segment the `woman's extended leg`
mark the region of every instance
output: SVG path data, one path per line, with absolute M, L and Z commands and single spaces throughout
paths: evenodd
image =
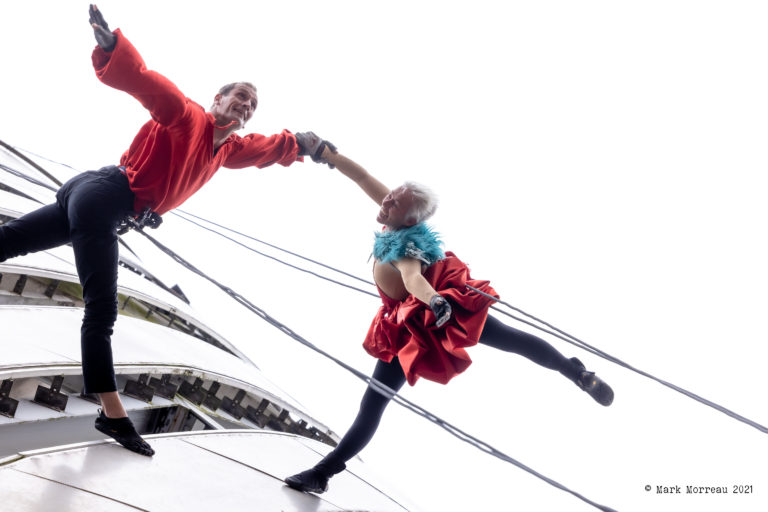
M 591 372 L 586 371 L 584 365 L 576 358 L 567 358 L 563 355 L 553 346 L 541 338 L 504 324 L 493 316 L 489 315 L 480 338 L 479 343 L 501 350 L 521 355 L 545 368 L 556 370 L 570 380 L 574 382 L 602 405 L 608 406 L 613 400 L 613 392 L 609 386 Z
M 575 380 L 578 375 L 578 366 L 559 352 L 556 348 L 544 340 L 534 335 L 509 326 L 492 316 L 488 315 L 479 343 L 504 351 L 521 355 L 543 367 L 558 371 L 570 379 Z

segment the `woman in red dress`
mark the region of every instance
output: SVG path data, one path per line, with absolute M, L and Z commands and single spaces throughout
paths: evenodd
M 489 282 L 471 279 L 468 267 L 452 253 L 442 251 L 438 235 L 423 223 L 436 211 L 437 199 L 427 187 L 409 181 L 392 191 L 350 159 L 326 147 L 322 158 L 353 181 L 381 207 L 376 220 L 385 226 L 383 231 L 375 235 L 373 276 L 383 303 L 373 320 L 363 345 L 367 352 L 378 359 L 372 378 L 397 392 L 406 381 L 412 385 L 421 377 L 444 384 L 472 364 L 465 348 L 479 343 L 521 355 L 542 366 L 557 371 L 576 384 L 602 405 L 607 406 L 613 402 L 613 390 L 575 358 L 568 359 L 547 342 L 533 335 L 506 325 L 487 313 L 493 300 L 470 289 L 468 285 L 498 298 Z M 345 463 L 360 452 L 374 435 L 389 398 L 369 387 L 364 394 L 357 417 L 336 448 L 312 468 L 287 478 L 287 485 L 300 491 L 320 493 L 326 491 L 329 478 L 345 469 Z

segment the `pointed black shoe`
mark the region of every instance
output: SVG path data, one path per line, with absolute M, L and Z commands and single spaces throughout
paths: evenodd
M 295 490 L 320 494 L 328 490 L 328 477 L 317 469 L 311 468 L 295 475 L 285 478 L 286 485 Z
M 115 419 L 106 417 L 103 410 L 99 409 L 99 415 L 95 421 L 95 428 L 101 432 L 111 437 L 124 447 L 129 450 L 142 455 L 151 456 L 155 453 L 149 444 L 144 441 L 136 431 L 131 421 L 128 417 Z
M 594 374 L 596 373 L 583 370 L 585 371 L 581 371 L 576 381 L 576 384 L 596 401 L 603 406 L 610 406 L 614 398 L 614 393 L 611 387 L 601 379 Z

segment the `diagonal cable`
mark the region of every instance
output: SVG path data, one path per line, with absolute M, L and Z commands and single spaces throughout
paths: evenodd
M 676 385 L 632 366 L 625 362 L 555 327 L 550 324 L 531 315 L 472 286 L 466 285 L 470 289 L 484 296 L 508 307 L 552 329 L 551 331 L 492 306 L 493 309 L 512 318 L 581 348 L 618 365 L 661 384 L 701 403 L 717 410 L 735 419 L 753 427 L 764 433 L 768 433 L 768 428 L 727 408 Z
M 25 174 L 3 164 L 0 164 L 0 169 L 1 169 L 15 176 L 47 189 L 56 192 L 58 189 L 58 187 L 54 187 L 50 185 Z
M 175 212 L 180 212 L 184 214 L 230 232 L 288 254 L 349 277 L 370 285 L 374 287 L 374 283 L 370 281 L 318 261 L 312 259 L 262 240 L 204 218 L 183 210 L 177 209 L 173 214 L 201 227 L 205 227 L 180 215 Z M 227 238 L 222 234 L 214 230 L 209 230 L 223 237 Z
M 4 148 L 25 162 L 30 165 L 35 169 L 48 178 L 56 185 L 61 186 L 62 182 L 60 181 L 54 176 L 47 171 L 42 167 L 22 153 L 20 150 L 0 140 L 0 147 Z
M 183 216 L 175 214 L 180 218 L 197 226 L 203 229 L 213 233 L 253 252 L 299 271 L 307 273 L 316 277 L 372 296 L 378 298 L 378 295 L 372 292 L 355 287 L 332 279 L 311 271 L 286 262 L 281 260 L 280 259 L 257 250 L 235 239 L 206 226 L 205 226 Z

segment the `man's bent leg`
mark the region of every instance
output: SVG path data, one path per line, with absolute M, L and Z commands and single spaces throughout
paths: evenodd
M 0 262 L 18 256 L 22 256 L 27 254 L 60 246 L 69 242 L 69 228 L 66 213 L 58 204 L 50 204 L 0 226 Z

